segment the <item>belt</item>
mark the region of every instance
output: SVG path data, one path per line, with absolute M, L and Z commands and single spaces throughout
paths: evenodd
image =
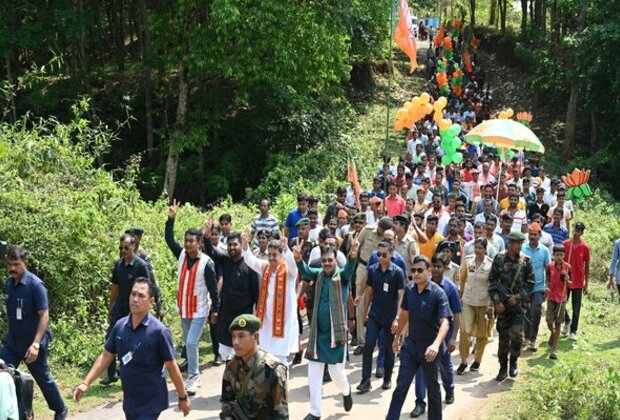
M 367 261 L 364 260 L 360 258 L 359 261 L 359 263 L 365 266 L 367 265 Z

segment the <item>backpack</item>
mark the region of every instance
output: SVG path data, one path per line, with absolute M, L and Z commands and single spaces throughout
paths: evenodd
M 18 404 L 19 420 L 30 420 L 34 419 L 33 404 L 34 380 L 33 377 L 29 374 L 21 372 L 13 367 L 12 365 L 8 365 L 0 359 L 0 372 L 8 372 L 14 380 Z

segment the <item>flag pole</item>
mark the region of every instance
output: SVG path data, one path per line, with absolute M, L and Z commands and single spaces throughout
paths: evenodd
M 394 24 L 393 26 L 394 14 L 394 4 L 398 5 L 399 4 L 393 1 L 390 8 L 390 21 L 388 47 L 388 83 L 386 99 L 386 124 L 383 159 L 384 163 L 383 168 L 383 190 L 385 195 L 383 209 L 384 216 L 386 211 L 385 201 L 387 198 L 387 187 L 389 172 L 389 164 L 388 147 L 390 124 L 390 108 L 391 90 L 392 74 L 393 38 Z

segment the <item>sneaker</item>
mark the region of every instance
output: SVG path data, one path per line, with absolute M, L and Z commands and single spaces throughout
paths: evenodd
M 107 377 L 101 380 L 100 383 L 101 385 L 106 386 L 110 385 L 118 381 L 118 376 L 114 376 L 112 377 Z
M 353 337 L 350 342 L 350 346 L 352 347 L 356 347 L 358 345 L 358 341 L 356 337 Z
M 465 363 L 461 363 L 457 369 L 456 371 L 457 375 L 463 375 L 468 365 Z
M 573 341 L 577 341 L 577 338 L 576 333 L 570 333 L 569 338 L 569 339 Z
M 538 350 L 538 346 L 536 342 L 537 341 L 531 341 L 529 346 L 529 350 L 533 352 L 536 352 Z
M 470 371 L 475 372 L 479 371 L 480 365 L 480 363 L 478 362 L 473 362 L 470 368 Z
M 555 360 L 558 358 L 557 353 L 558 352 L 554 351 L 552 353 L 551 351 L 549 358 Z
M 213 365 L 216 366 L 221 366 L 223 362 L 221 357 L 218 353 L 213 360 Z
M 187 392 L 190 396 L 192 396 L 196 394 L 198 389 L 201 385 L 200 378 L 198 374 L 192 376 L 190 376 L 185 383 L 185 387 Z
M 65 408 L 60 412 L 56 412 L 55 411 L 54 420 L 65 420 L 68 416 L 69 409 L 65 405 Z
M 564 323 L 561 329 L 561 333 L 562 335 L 566 335 L 568 333 L 569 329 L 569 323 Z
M 363 354 L 364 348 L 365 347 L 361 345 L 356 348 L 355 349 L 353 353 L 355 356 L 359 356 L 359 355 Z

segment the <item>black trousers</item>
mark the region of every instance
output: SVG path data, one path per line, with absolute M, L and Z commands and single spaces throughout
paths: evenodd
M 583 289 L 567 289 L 569 299 L 570 297 L 572 308 L 572 322 L 570 317 L 568 314 L 568 310 L 565 310 L 564 321 L 566 324 L 570 323 L 570 333 L 576 333 L 578 328 L 582 298 L 583 294 Z

